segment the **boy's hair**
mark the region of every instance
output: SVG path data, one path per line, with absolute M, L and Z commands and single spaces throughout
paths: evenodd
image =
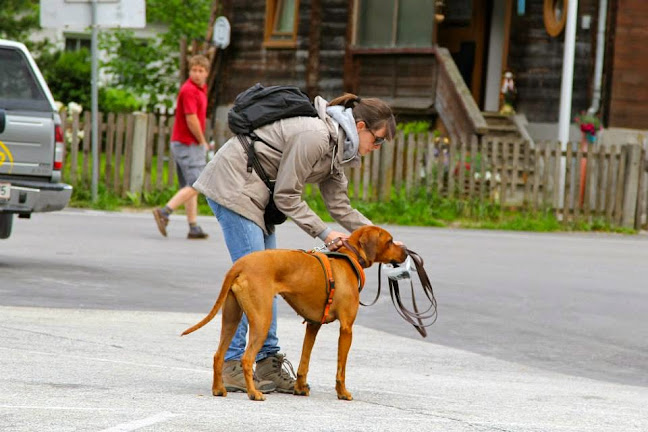
M 194 66 L 200 66 L 204 67 L 208 72 L 210 68 L 210 63 L 206 56 L 205 56 L 201 54 L 197 54 L 189 58 L 188 65 L 189 69 L 190 69 Z

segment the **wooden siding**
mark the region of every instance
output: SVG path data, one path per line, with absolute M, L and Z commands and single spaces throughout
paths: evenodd
M 397 113 L 411 113 L 432 114 L 434 110 L 434 105 L 437 76 L 437 64 L 433 49 L 422 52 L 407 53 L 368 49 L 369 50 L 355 50 L 352 55 L 354 72 L 352 90 L 356 94 L 381 98 L 391 105 L 393 110 Z
M 520 16 L 513 14 L 511 24 L 511 36 L 508 59 L 508 64 L 515 75 L 516 86 L 518 91 L 517 111 L 525 114 L 531 122 L 557 122 L 562 72 L 564 31 L 558 38 L 551 38 L 545 29 L 543 18 L 543 1 L 526 1 L 526 15 Z M 579 0 L 572 108 L 572 114 L 577 113 L 588 108 L 591 101 L 592 85 L 591 79 L 593 74 L 597 20 L 597 8 L 598 0 Z M 589 29 L 582 29 L 582 18 L 586 14 L 592 18 Z M 638 3 L 643 0 L 633 0 Z
M 237 94 L 257 82 L 267 85 L 290 84 L 306 89 L 306 76 L 309 51 L 309 25 L 311 14 L 310 1 L 300 1 L 298 29 L 297 47 L 289 49 L 263 48 L 263 42 L 266 8 L 266 0 L 237 0 L 232 2 L 230 20 L 232 28 L 231 45 L 227 50 L 225 71 L 221 80 L 222 95 L 218 104 L 227 104 L 232 103 Z M 319 56 L 318 93 L 328 99 L 337 96 L 343 92 L 343 68 L 346 42 L 347 8 L 347 0 L 322 0 L 322 17 Z
M 609 122 L 609 126 L 643 129 L 648 129 L 648 47 L 645 42 L 648 37 L 648 2 L 644 0 L 618 0 L 618 6 L 616 13 L 612 79 Z

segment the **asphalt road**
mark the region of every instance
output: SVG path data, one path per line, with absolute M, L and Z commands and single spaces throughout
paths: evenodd
M 438 301 L 439 319 L 429 330 L 426 341 L 550 371 L 603 381 L 647 387 L 648 379 L 648 235 L 548 234 L 471 231 L 410 227 L 387 227 L 396 237 L 424 258 Z M 159 236 L 150 213 L 110 213 L 74 210 L 33 216 L 32 220 L 15 220 L 11 239 L 0 241 L 0 306 L 23 306 L 55 308 L 154 311 L 205 313 L 211 308 L 222 278 L 230 263 L 217 222 L 209 216 L 199 222 L 212 237 L 206 241 L 186 241 L 186 224 L 182 215 L 173 215 L 168 239 Z M 397 315 L 386 293 L 375 306 L 361 309 L 357 323 L 363 326 L 421 340 L 420 336 Z M 311 249 L 318 244 L 290 222 L 278 227 L 278 247 Z M 377 285 L 377 267 L 369 269 L 364 301 L 371 300 Z M 286 306 L 281 307 L 281 316 L 298 326 L 302 321 Z

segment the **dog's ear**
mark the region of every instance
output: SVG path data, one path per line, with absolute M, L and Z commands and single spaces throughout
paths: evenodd
M 372 229 L 376 227 L 371 227 L 371 228 L 364 230 L 358 240 L 360 247 L 359 253 L 364 254 L 363 258 L 369 268 L 375 260 L 376 255 L 377 251 L 377 244 L 380 233 L 380 229 Z

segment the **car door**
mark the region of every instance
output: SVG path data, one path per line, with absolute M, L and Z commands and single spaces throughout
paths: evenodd
M 55 127 L 56 115 L 51 96 L 33 60 L 26 51 L 19 46 L 0 43 L 0 174 L 7 174 L 29 176 L 48 177 L 52 175 L 55 140 Z

